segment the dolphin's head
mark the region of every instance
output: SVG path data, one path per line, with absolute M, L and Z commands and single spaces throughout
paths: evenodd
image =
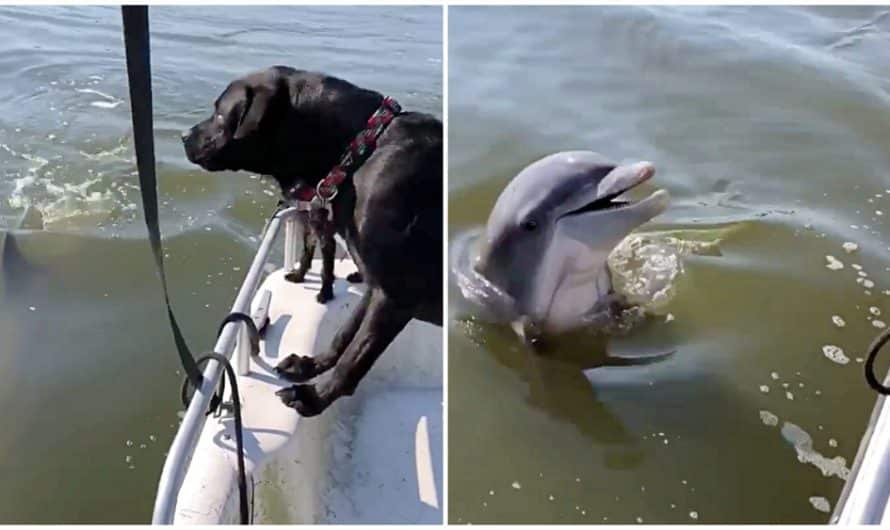
M 664 211 L 669 201 L 667 192 L 660 190 L 637 202 L 619 199 L 620 195 L 651 178 L 656 170 L 648 161 L 618 166 L 597 153 L 586 151 L 556 153 L 536 161 L 517 174 L 500 195 L 489 217 L 474 268 L 513 299 L 518 313 L 541 323 L 569 318 L 568 314 L 582 312 L 581 305 L 590 310 L 598 297 L 597 282 L 601 281 L 608 255 L 629 232 Z M 555 328 L 564 328 L 567 322 L 550 322 Z M 587 301 L 576 298 L 587 296 Z

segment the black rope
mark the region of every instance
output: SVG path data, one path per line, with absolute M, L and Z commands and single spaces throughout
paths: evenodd
M 240 524 L 245 525 L 250 524 L 247 491 L 247 486 L 243 445 L 243 429 L 240 397 L 236 380 L 235 372 L 228 359 L 223 355 L 211 351 L 195 361 L 199 364 L 214 359 L 224 367 L 224 371 L 220 378 L 221 385 L 224 389 L 225 375 L 229 378 L 232 387 L 231 392 L 233 405 L 234 425 L 237 455 L 239 500 L 240 510 Z M 188 383 L 188 378 L 183 382 Z
M 213 351 L 195 360 L 186 343 L 172 309 L 169 296 L 160 237 L 154 152 L 148 11 L 146 6 L 122 6 L 122 14 L 136 158 L 145 219 L 155 263 L 161 280 L 168 317 L 179 356 L 186 375 L 186 380 L 182 394 L 184 404 L 187 400 L 187 383 L 199 389 L 205 381 L 198 365 L 212 359 L 221 364 L 224 370 L 220 377 L 219 391 L 211 398 L 210 410 L 215 411 L 222 402 L 226 376 L 230 380 L 234 414 L 241 524 L 250 524 L 243 446 L 243 427 L 241 413 L 241 404 L 234 370 L 226 357 Z M 251 320 L 249 327 L 252 331 L 251 343 L 258 345 L 256 327 Z M 219 328 L 221 332 L 226 322 Z
M 255 323 L 251 317 L 241 312 L 232 312 L 223 320 L 218 330 L 218 335 L 221 334 L 225 325 L 231 322 L 243 322 L 248 328 L 248 332 L 251 350 L 251 355 L 255 356 L 259 354 L 259 332 Z
M 203 377 L 186 343 L 172 309 L 169 296 L 161 243 L 157 199 L 157 184 L 154 152 L 148 11 L 146 6 L 122 6 L 123 29 L 126 51 L 126 56 L 136 158 L 145 219 L 155 263 L 161 280 L 166 308 L 176 347 L 184 370 L 193 386 L 200 387 L 203 382 Z
M 890 395 L 890 387 L 884 385 L 876 376 L 874 372 L 874 365 L 878 353 L 887 342 L 890 341 L 890 328 L 888 328 L 877 337 L 873 341 L 869 346 L 867 354 L 867 358 L 865 364 L 865 377 L 870 387 L 882 395 Z

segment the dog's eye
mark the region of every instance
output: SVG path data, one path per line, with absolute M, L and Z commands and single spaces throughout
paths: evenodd
M 537 227 L 537 222 L 533 219 L 527 219 L 521 223 L 521 227 L 525 230 L 528 231 L 532 231 L 536 229 Z

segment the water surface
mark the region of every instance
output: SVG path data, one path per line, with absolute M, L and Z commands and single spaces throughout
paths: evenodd
M 862 375 L 862 351 L 890 312 L 887 216 L 890 210 L 890 13 L 884 8 L 701 7 L 459 8 L 450 8 L 449 90 L 450 237 L 484 222 L 498 193 L 515 173 L 535 159 L 558 150 L 592 149 L 621 162 L 651 160 L 659 170 L 645 191 L 666 187 L 674 199 L 669 211 L 642 228 L 656 246 L 671 240 L 705 243 L 709 250 L 685 256 L 671 296 L 645 324 L 611 342 L 620 351 L 678 350 L 668 362 L 644 367 L 596 369 L 583 378 L 575 365 L 529 356 L 508 330 L 453 317 L 449 328 L 449 517 L 452 522 L 678 522 L 826 522 L 842 487 L 875 400 Z M 598 356 L 602 344 L 561 345 L 563 357 Z M 842 347 L 850 362 L 838 365 L 822 352 L 827 344 Z M 843 270 L 828 269 L 827 254 L 843 262 Z M 841 247 L 846 241 L 859 247 L 850 255 Z M 624 269 L 634 280 L 632 263 Z
M 0 44 L 0 233 L 5 233 L 28 210 L 25 230 L 15 231 L 15 257 L 0 277 L 0 398 L 7 420 L 0 436 L 0 523 L 148 523 L 163 459 L 177 424 L 179 368 L 146 238 L 133 159 L 124 56 L 118 7 L 0 7 L 3 40 Z M 442 115 L 441 8 L 313 7 L 151 7 L 154 104 L 162 226 L 174 307 L 194 352 L 211 348 L 218 322 L 226 314 L 258 244 L 257 235 L 275 206 L 278 191 L 272 183 L 244 173 L 208 174 L 187 163 L 178 133 L 210 114 L 212 102 L 233 78 L 276 63 L 333 74 L 397 98 L 404 107 Z

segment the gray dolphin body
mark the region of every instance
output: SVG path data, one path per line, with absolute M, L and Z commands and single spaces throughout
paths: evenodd
M 599 313 L 614 300 L 607 259 L 612 250 L 634 229 L 664 211 L 670 202 L 668 192 L 660 190 L 637 202 L 618 199 L 620 195 L 651 178 L 656 170 L 651 163 L 641 162 L 625 165 L 615 165 L 601 155 L 587 151 L 572 151 L 553 154 L 532 163 L 515 176 L 499 196 L 483 231 L 466 235 L 458 241 L 451 268 L 457 284 L 466 299 L 483 309 L 483 318 L 510 323 L 523 339 L 532 343 L 539 335 L 563 333 L 590 324 L 592 315 Z

